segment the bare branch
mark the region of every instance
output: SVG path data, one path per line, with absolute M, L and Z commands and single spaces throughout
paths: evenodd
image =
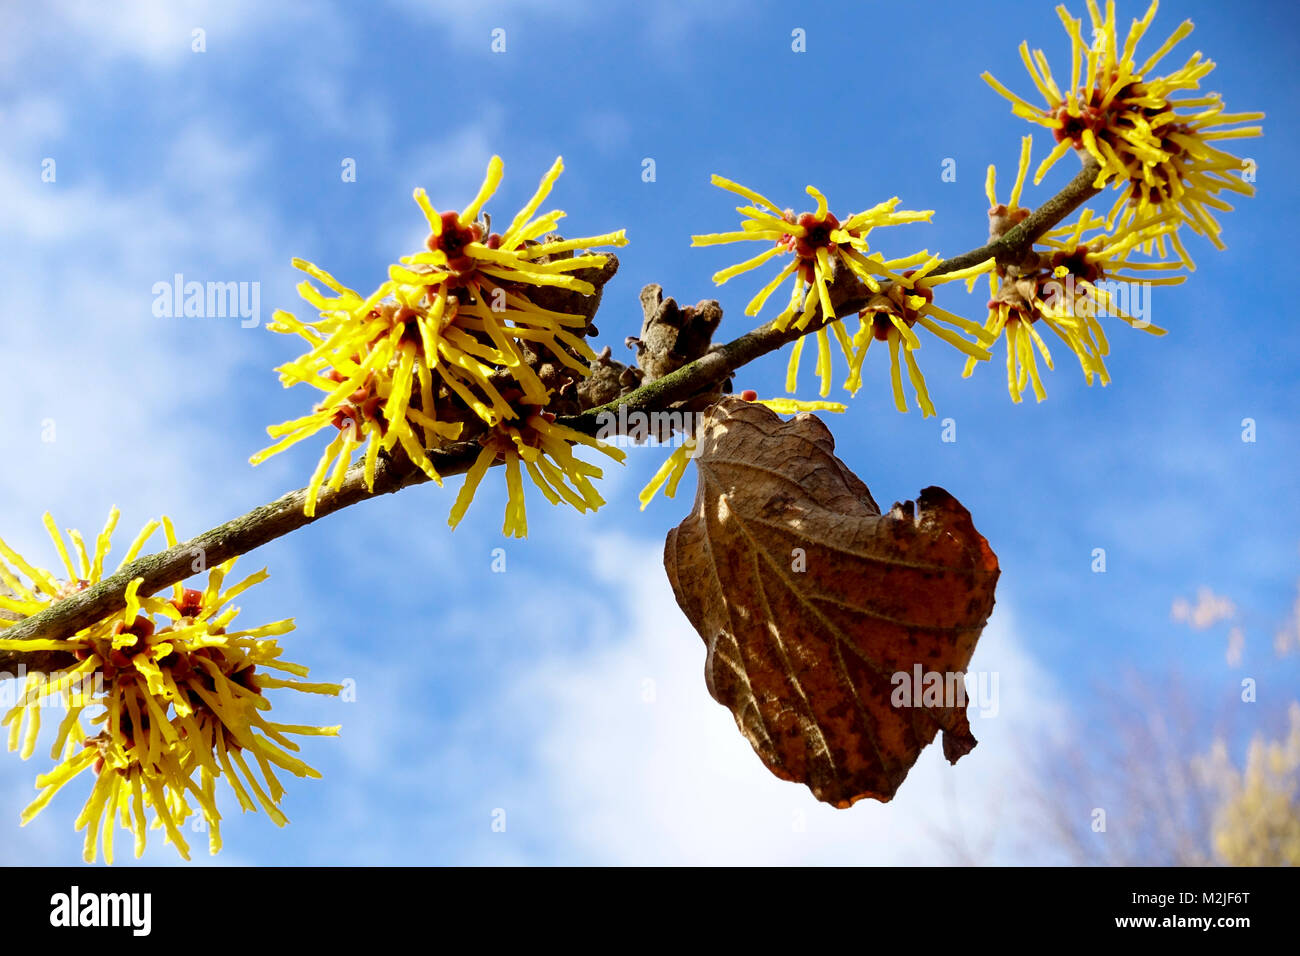
M 351 469 L 339 491 L 321 493 L 314 518 L 303 514 L 306 489 L 296 490 L 177 546 L 137 560 L 89 588 L 60 601 L 0 634 L 7 640 L 60 639 L 78 631 L 124 607 L 126 586 L 135 578 L 144 579 L 138 593 L 146 596 L 190 576 L 199 553 L 209 566 L 246 553 L 332 513 L 369 498 L 360 466 Z M 596 434 L 602 412 L 667 410 L 675 404 L 711 390 L 739 368 L 826 324 L 820 313 L 805 330 L 777 330 L 769 323 L 745 334 L 677 370 L 604 405 L 558 421 L 587 434 Z M 1090 159 L 1065 188 L 997 240 L 941 263 L 931 274 L 943 274 L 976 265 L 992 257 L 1003 263 L 1020 263 L 1037 239 L 1099 190 L 1092 185 L 1099 168 Z M 431 480 L 406 460 L 380 457 L 376 473 L 373 494 L 389 493 Z M 837 318 L 850 315 L 863 308 L 871 292 L 847 270 L 840 270 L 830 291 Z M 467 442 L 428 452 L 435 469 L 443 476 L 462 474 L 471 466 L 480 449 L 476 443 Z M 56 667 L 67 657 L 42 652 L 0 651 L 0 670 L 22 664 L 31 672 Z

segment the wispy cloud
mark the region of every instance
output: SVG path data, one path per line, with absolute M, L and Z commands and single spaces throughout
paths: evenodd
M 187 0 L 184 4 L 165 0 L 133 0 L 127 3 L 101 3 L 94 0 L 53 0 L 37 5 L 17 5 L 6 11 L 8 26 L 0 43 L 0 64 L 15 64 L 33 56 L 57 37 L 62 45 L 71 40 L 81 55 L 79 65 L 106 64 L 130 59 L 157 68 L 173 66 L 193 53 L 194 30 L 202 30 L 215 48 L 272 17 L 271 6 L 247 0 Z
M 526 752 L 508 789 L 529 829 L 516 838 L 537 846 L 537 860 L 555 858 L 568 862 L 669 864 L 882 863 L 940 863 L 960 852 L 973 853 L 984 862 L 1003 862 L 1019 851 L 1008 835 L 1017 821 L 1017 795 L 1011 783 L 1026 735 L 1059 719 L 1051 683 L 1020 644 L 1008 613 L 1000 611 L 982 641 L 971 669 L 999 672 L 1001 708 L 996 719 L 971 718 L 980 745 L 954 767 L 946 764 L 937 746 L 928 748 L 891 804 L 864 801 L 844 812 L 817 803 L 804 787 L 780 781 L 766 770 L 737 731 L 731 715 L 708 696 L 703 677 L 704 647 L 677 607 L 662 570 L 660 547 L 620 536 L 599 535 L 584 540 L 592 583 L 607 597 L 617 631 L 593 635 L 589 648 L 546 657 L 484 708 L 494 719 L 530 727 Z

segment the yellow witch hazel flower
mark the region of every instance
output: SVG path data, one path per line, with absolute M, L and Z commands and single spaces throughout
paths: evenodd
M 1098 344 L 1082 330 L 1072 316 L 1059 316 L 1042 309 L 1038 297 L 1038 280 L 1034 278 L 999 283 L 996 278 L 990 277 L 991 292 L 985 329 L 994 340 L 1005 336 L 1008 390 L 1014 403 L 1020 403 L 1025 389 L 1031 385 L 1038 402 L 1046 398 L 1034 352 L 1036 347 L 1049 369 L 1054 368 L 1051 353 L 1035 326 L 1041 320 L 1077 355 L 1089 385 L 1097 375 L 1104 386 L 1110 380 L 1102 360 L 1106 352 L 1105 338 Z M 968 377 L 973 373 L 975 362 L 968 358 L 962 377 Z
M 699 447 L 695 435 L 687 434 L 639 494 L 640 507 L 643 512 L 661 489 L 667 498 L 674 498 L 677 489 Z M 785 398 L 765 399 L 760 400 L 754 390 L 746 390 L 738 396 L 747 401 L 766 406 L 779 414 L 793 415 L 803 412 L 824 411 L 842 413 L 846 411 L 844 404 L 825 401 L 808 401 Z
M 1173 98 L 1200 89 L 1200 83 L 1216 66 L 1196 51 L 1181 68 L 1165 76 L 1150 76 L 1155 67 L 1193 28 L 1191 21 L 1184 21 L 1154 53 L 1139 65 L 1135 58 L 1137 44 L 1150 26 L 1159 4 L 1154 0 L 1141 20 L 1134 19 L 1122 46 L 1119 41 L 1113 0 L 1108 1 L 1104 18 L 1094 0 L 1088 0 L 1093 42 L 1083 37 L 1081 20 L 1073 19 L 1062 5 L 1056 10 L 1072 42 L 1071 83 L 1064 93 L 1054 79 L 1043 52 L 1021 44 L 1020 55 L 1033 82 L 1048 105 L 1035 107 L 985 73 L 983 78 L 1011 103 L 1015 114 L 1052 130 L 1058 144 L 1037 170 L 1035 183 L 1070 149 L 1087 152 L 1101 167 L 1096 186 L 1111 184 L 1121 192 L 1107 218 L 1108 225 L 1145 221 L 1169 213 L 1222 249 L 1221 228 L 1210 210 L 1229 211 L 1232 207 L 1218 196 L 1224 190 L 1250 196 L 1254 188 L 1241 177 L 1246 162 L 1211 145 L 1215 141 L 1261 135 L 1261 127 L 1238 125 L 1264 118 L 1262 113 L 1226 113 L 1219 94 Z M 1173 230 L 1159 236 L 1161 255 L 1167 255 L 1163 242 L 1167 238 L 1189 269 L 1193 264 Z
M 745 241 L 767 242 L 771 247 L 750 259 L 716 273 L 712 278 L 719 285 L 778 256 L 789 254 L 793 257 L 750 301 L 744 313 L 756 317 L 775 290 L 790 277 L 794 279 L 788 304 L 772 324 L 779 329 L 808 330 L 819 308 L 828 322 L 817 330 L 819 354 L 816 371 L 821 380 L 821 396 L 828 396 L 831 385 L 831 353 L 827 327 L 833 332 L 847 362 L 853 363 L 854 346 L 841 321 L 836 318 L 829 291 L 838 266 L 846 267 L 874 292 L 881 291 L 877 277 L 887 273 L 878 256 L 870 254 L 868 236 L 873 228 L 930 220 L 934 212 L 899 210 L 897 197 L 841 220 L 829 211 L 827 197 L 810 185 L 806 191 L 816 202 L 816 210 L 796 216 L 791 209 L 781 210 L 767 197 L 715 174 L 710 182 L 751 202 L 736 209 L 743 217 L 740 231 L 692 236 L 693 247 Z M 794 392 L 803 339 L 796 340 L 790 363 L 786 390 Z
M 1099 318 L 1108 315 L 1158 336 L 1166 331 L 1130 313 L 1124 306 L 1145 299 L 1143 309 L 1150 310 L 1149 289 L 1154 286 L 1181 283 L 1185 275 L 1155 275 L 1181 269 L 1180 261 L 1134 261 L 1133 253 L 1177 227 L 1176 217 L 1169 213 L 1122 225 L 1112 233 L 1104 221 L 1085 209 L 1077 223 L 1062 226 L 1041 236 L 1034 265 L 1025 263 L 1014 275 L 1001 268 L 990 274 L 990 298 L 984 330 L 990 341 L 1006 337 L 1008 390 L 1014 402 L 1020 402 L 1023 392 L 1031 387 L 1038 402 L 1046 397 L 1035 357 L 1040 354 L 1049 369 L 1054 368 L 1051 353 L 1036 327 L 1042 321 L 1077 357 L 1089 386 L 1097 378 L 1104 386 L 1110 379 L 1103 361 L 1110 347 Z M 1024 136 L 1016 180 L 1007 205 L 996 201 L 996 167 L 989 166 L 986 184 L 992 228 L 996 234 L 1014 225 L 1029 213 L 1018 203 L 1031 160 L 1032 138 Z M 973 374 L 975 357 L 968 360 L 962 376 Z
M 480 213 L 501 182 L 504 167 L 501 158 L 494 155 L 489 163 L 486 178 L 474 200 L 461 212 L 436 212 L 422 188 L 413 193 L 432 230 L 426 242 L 428 251 L 401 258 L 404 265 L 431 267 L 427 270 L 392 267 L 389 275 L 396 281 L 425 286 L 436 285 L 452 293 L 467 288 L 477 298 L 507 284 L 558 287 L 588 295 L 595 291 L 591 284 L 567 273 L 604 264 L 606 256 L 598 254 L 559 258 L 574 251 L 608 245 L 619 247 L 627 244 L 624 230 L 581 239 L 536 241 L 554 229 L 565 213 L 556 209 L 536 217 L 536 212 L 563 170 L 562 158 L 557 158 L 532 197 L 503 233 L 488 232 L 490 220 L 480 221 Z M 520 307 L 526 311 L 532 307 L 521 298 Z
M 484 446 L 469 471 L 449 517 L 449 525 L 455 528 L 464 517 L 479 485 L 490 466 L 499 458 L 504 462 L 508 495 L 503 534 L 526 538 L 527 526 L 522 470 L 526 470 L 530 478 L 551 504 L 568 503 L 581 513 L 596 510 L 605 503 L 590 481 L 603 477 L 603 470 L 573 455 L 573 444 L 596 448 L 619 463 L 625 459 L 625 453 L 613 446 L 555 422 L 553 414 L 538 409 L 518 423 L 500 423 L 478 440 Z
M 484 206 L 501 182 L 503 163 L 493 156 L 484 183 L 473 201 L 461 211 L 436 211 L 422 188 L 414 196 L 430 227 L 426 251 L 407 256 L 389 269 L 389 279 L 364 298 L 312 263 L 295 259 L 294 264 L 335 294 L 327 297 L 308 281 L 299 285 L 300 294 L 321 312 L 319 321 L 305 322 L 278 311 L 272 329 L 305 338 L 312 350 L 279 369 L 283 385 L 306 383 L 326 393 L 312 413 L 267 429 L 277 442 L 250 459 L 258 463 L 331 425 L 340 432 L 324 450 L 307 490 L 306 514 L 313 514 L 322 488 L 340 488 L 356 452 L 364 446 L 363 480 L 372 492 L 378 455 L 400 449 L 434 481 L 442 481 L 427 452 L 515 421 L 550 402 L 552 394 L 533 366 L 546 360 L 584 377 L 595 354 L 582 337 L 588 318 L 547 308 L 535 301 L 536 290 L 553 289 L 590 296 L 596 287 L 573 273 L 606 265 L 606 254 L 573 254 L 576 250 L 627 244 L 623 231 L 572 240 L 544 240 L 565 214 L 559 210 L 537 213 L 564 167 L 557 158 L 533 196 L 502 233 L 492 232 Z
M 312 515 L 322 487 L 340 488 L 357 449 L 364 447 L 364 474 L 367 487 L 372 489 L 378 454 L 399 445 L 433 479 L 440 479 L 424 451 L 460 437 L 463 423 L 436 420 L 433 373 L 421 349 L 422 315 L 404 303 L 401 291 L 389 281 L 365 299 L 311 263 L 294 259 L 294 264 L 337 294 L 327 298 L 307 280 L 299 285 L 299 294 L 322 311 L 319 322 L 304 323 L 285 312 L 274 313 L 273 331 L 297 334 L 313 345 L 313 350 L 278 369 L 284 386 L 305 382 L 326 394 L 310 414 L 268 428 L 268 434 L 279 441 L 250 458 L 255 465 L 331 425 L 339 432 L 326 448 L 309 483 L 305 512 Z M 449 340 L 442 350 L 455 364 L 449 377 L 457 378 L 465 367 L 486 378 L 487 371 Z M 412 394 L 427 399 L 421 407 L 412 407 Z
M 266 719 L 271 706 L 263 692 L 277 688 L 337 696 L 341 685 L 301 682 L 308 668 L 281 659 L 282 650 L 274 638 L 294 629 L 291 619 L 244 630 L 233 625 L 239 611 L 230 602 L 268 576 L 264 569 L 227 587 L 234 559 L 210 570 L 203 590 L 175 585 L 169 598 L 140 596 L 141 579 L 133 580 L 126 591 L 127 607 L 64 640 L 0 641 L 0 649 L 67 653 L 71 670 L 30 677 L 21 697 L 0 723 L 8 728 L 8 745 L 26 760 L 35 752 L 43 708 L 61 703 L 66 710 L 50 752 L 56 767 L 36 779 L 40 793 L 22 815 L 24 825 L 41 812 L 61 789 L 90 768 L 96 780 L 74 827 L 86 830 L 84 859 L 93 863 L 101 846 L 105 862 L 112 863 L 117 825 L 133 836 L 135 857 L 143 855 L 149 828 L 159 828 L 184 859 L 189 859 L 189 847 L 181 828 L 196 813 L 207 826 L 211 854 L 222 848 L 216 782 L 224 776 L 243 811 L 257 811 L 259 804 L 279 827 L 289 822 L 279 805 L 285 792 L 275 768 L 299 777 L 321 776 L 294 754 L 300 749 L 290 736 L 335 736 L 339 728 L 282 724 Z M 0 608 L 18 617 L 0 620 L 4 629 L 101 580 L 118 512 L 114 509 L 91 557 L 77 531 L 69 531 L 76 561 L 48 513 L 44 521 L 68 576 L 66 581 L 30 564 L 0 540 L 0 577 L 12 597 L 0 596 Z M 132 562 L 161 523 L 151 520 L 136 538 L 121 565 Z M 170 547 L 177 541 L 170 519 L 161 521 Z
M 1159 336 L 1167 331 L 1131 313 L 1123 304 L 1138 299 L 1144 290 L 1157 286 L 1182 284 L 1187 276 L 1179 271 L 1185 266 L 1180 260 L 1133 260 L 1134 251 L 1147 247 L 1153 237 L 1161 237 L 1177 227 L 1168 214 L 1112 230 L 1089 210 L 1084 210 L 1078 221 L 1050 231 L 1038 240 L 1050 278 L 1044 285 L 1043 313 L 1063 319 L 1072 318 L 1087 328 L 1097 339 L 1106 355 L 1105 340 L 1096 317 L 1106 315 L 1120 319 L 1132 327 Z
M 855 395 L 861 386 L 861 370 L 872 341 L 887 342 L 890 351 L 891 383 L 895 406 L 901 413 L 908 411 L 902 383 L 901 356 L 924 418 L 936 414 L 922 374 L 913 353 L 921 348 L 921 342 L 914 329 L 917 325 L 969 356 L 968 362 L 989 360 L 991 354 L 986 347 L 996 339 L 976 323 L 936 306 L 933 301 L 933 286 L 963 279 L 969 282 L 994 268 L 994 260 L 990 259 L 968 268 L 937 275 L 930 274 L 943 260 L 924 251 L 908 258 L 882 263 L 890 283 L 873 295 L 860 313 L 861 324 L 853 340 L 853 354 L 846 389 Z M 943 324 L 955 327 L 976 338 L 972 343 Z M 892 269 L 906 269 L 902 274 L 895 274 Z

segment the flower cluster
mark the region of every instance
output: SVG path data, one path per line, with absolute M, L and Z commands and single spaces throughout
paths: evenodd
M 491 158 L 484 183 L 472 202 L 461 211 L 437 211 L 422 188 L 413 195 L 430 228 L 425 251 L 406 256 L 389 268 L 389 278 L 365 298 L 310 262 L 294 260 L 296 266 L 333 293 L 329 296 L 305 280 L 299 293 L 321 313 L 318 321 L 304 322 L 285 312 L 276 312 L 272 330 L 304 338 L 311 349 L 278 369 L 284 386 L 305 383 L 325 393 L 311 413 L 267 429 L 276 442 L 252 457 L 254 465 L 329 426 L 338 431 L 320 458 L 307 490 L 305 513 L 314 514 L 322 489 L 340 489 L 356 454 L 364 447 L 363 481 L 372 492 L 379 456 L 398 449 L 433 480 L 442 483 L 430 453 L 457 441 L 478 440 L 484 448 L 478 462 L 484 468 L 503 457 L 511 494 L 506 526 L 522 534 L 523 504 L 516 456 L 512 470 L 509 448 L 537 444 L 519 433 L 558 435 L 553 426 L 540 430 L 525 422 L 552 403 L 559 369 L 569 381 L 585 376 L 595 355 L 584 339 L 589 316 L 550 309 L 539 301 L 540 289 L 592 296 L 597 288 L 580 273 L 605 267 L 606 254 L 574 254 L 576 250 L 626 244 L 623 231 L 568 241 L 547 237 L 565 214 L 558 210 L 537 214 L 564 167 L 558 158 L 536 191 L 503 232 L 494 232 L 483 206 L 500 185 L 503 167 L 499 157 Z M 546 453 L 562 477 L 541 483 L 544 490 L 565 487 L 565 479 L 580 489 L 601 472 L 569 454 Z M 479 469 L 451 516 L 455 526 L 483 474 Z M 595 492 L 575 498 L 557 491 L 547 498 L 594 506 Z M 542 469 L 525 454 L 524 463 Z
M 750 301 L 744 312 L 756 316 L 776 289 L 789 278 L 794 278 L 787 306 L 772 322 L 776 329 L 816 332 L 818 353 L 815 371 L 821 381 L 820 395 L 830 393 L 833 372 L 829 328 L 851 369 L 844 387 L 854 393 L 861 384 L 860 369 L 872 339 L 890 342 L 896 405 L 905 412 L 899 361 L 900 342 L 907 367 L 925 414 L 934 414 L 912 352 L 922 346 L 913 329 L 916 324 L 977 359 L 989 357 L 979 341 L 983 334 L 978 325 L 933 306 L 930 288 L 937 283 L 969 278 L 992 269 L 992 260 L 963 271 L 927 276 L 942 261 L 926 252 L 889 262 L 871 249 L 868 237 L 874 228 L 929 220 L 933 211 L 898 210 L 898 197 L 842 219 L 830 212 L 825 195 L 810 185 L 806 192 L 817 201 L 815 210 L 797 215 L 790 209 L 782 210 L 765 196 L 715 174 L 713 184 L 748 199 L 752 205 L 736 207 L 743 218 L 740 231 L 692 236 L 692 245 L 699 246 L 745 241 L 768 242 L 770 247 L 753 258 L 717 272 L 712 278 L 719 285 L 776 257 L 789 254 L 792 258 Z M 858 333 L 851 337 L 838 315 L 832 291 L 842 269 L 858 279 L 875 297 L 862 313 Z M 786 391 L 795 392 L 804 337 L 794 340 L 787 374 Z M 939 323 L 950 324 L 976 337 L 972 344 Z M 892 271 L 924 263 L 923 269 L 903 278 Z M 814 326 L 819 310 L 822 321 Z
M 267 719 L 271 704 L 263 692 L 278 688 L 336 696 L 341 685 L 304 682 L 308 668 L 281 659 L 282 650 L 275 638 L 294 629 L 291 619 L 247 629 L 233 627 L 239 612 L 230 602 L 268 576 L 264 570 L 227 586 L 234 559 L 211 569 L 202 590 L 175 585 L 169 597 L 141 596 L 139 577 L 126 590 L 126 608 L 63 640 L 0 641 L 0 649 L 55 652 L 68 656 L 68 671 L 30 676 L 17 703 L 0 722 L 8 728 L 8 746 L 27 760 L 35 751 L 44 707 L 62 704 L 67 714 L 58 726 L 50 754 L 56 766 L 36 779 L 39 795 L 21 815 L 25 825 L 63 788 L 90 768 L 96 780 L 74 826 L 86 830 L 84 859 L 93 863 L 101 846 L 105 862 L 112 863 L 117 824 L 133 836 L 135 856 L 142 855 L 151 825 L 188 860 L 189 847 L 181 828 L 197 813 L 208 829 L 210 853 L 221 848 L 216 782 L 223 777 L 246 812 L 262 807 L 278 826 L 289 822 L 279 804 L 285 792 L 275 768 L 299 777 L 319 777 L 319 773 L 293 754 L 300 749 L 290 736 L 336 735 L 339 728 L 280 724 Z M 91 554 L 79 532 L 69 531 L 75 559 L 48 513 L 44 521 L 68 576 L 65 580 L 29 563 L 0 540 L 0 579 L 8 596 L 0 596 L 0 631 L 101 580 L 118 512 L 114 509 Z M 121 564 L 132 562 L 161 523 L 152 520 L 134 541 Z M 169 546 L 177 543 L 173 525 L 165 517 L 162 522 Z
M 1232 207 L 1219 195 L 1225 191 L 1250 196 L 1254 189 L 1241 175 L 1248 163 L 1210 144 L 1216 141 L 1261 135 L 1261 127 L 1238 125 L 1263 118 L 1263 113 L 1227 113 L 1219 94 L 1191 95 L 1216 65 L 1196 51 L 1181 68 L 1165 75 L 1151 75 L 1159 62 L 1194 29 L 1190 21 L 1183 22 L 1158 49 L 1140 64 L 1135 60 L 1137 46 L 1156 14 L 1158 3 L 1154 0 L 1141 20 L 1134 20 L 1122 45 L 1119 41 L 1113 0 L 1108 0 L 1104 18 L 1094 0 L 1088 0 L 1092 43 L 1083 36 L 1082 23 L 1062 7 L 1056 9 L 1072 42 L 1070 85 L 1063 92 L 1053 76 L 1043 52 L 1021 44 L 1020 55 L 1046 106 L 1037 108 L 985 73 L 984 79 L 1012 103 L 1014 113 L 1051 130 L 1058 144 L 1037 170 L 1035 182 L 1069 149 L 1085 152 L 1101 167 L 1095 185 L 1111 184 L 1121 192 L 1106 219 L 1108 226 L 1133 224 L 1169 214 L 1222 249 L 1221 228 L 1211 210 L 1228 211 Z M 1159 237 L 1161 255 L 1168 254 L 1163 244 L 1166 238 L 1189 268 L 1193 263 L 1172 229 Z
M 1037 327 L 1041 322 L 1077 356 L 1087 383 L 1110 381 L 1103 361 L 1110 347 L 1099 317 L 1111 316 L 1157 336 L 1166 333 L 1147 319 L 1134 317 L 1123 304 L 1151 286 L 1182 283 L 1181 262 L 1146 258 L 1134 260 L 1134 253 L 1171 233 L 1177 226 L 1174 215 L 1166 211 L 1141 220 L 1128 220 L 1113 228 L 1086 208 L 1076 221 L 1043 234 L 1026 260 L 1013 266 L 1000 264 L 989 276 L 991 296 L 984 331 L 990 342 L 1005 337 L 1008 391 L 1017 404 L 1028 387 L 1040 402 L 1046 397 L 1036 359 L 1040 355 L 1049 369 L 1054 367 L 1051 353 Z M 1016 179 L 1007 204 L 997 202 L 995 168 L 990 165 L 986 181 L 991 234 L 995 239 L 1029 215 L 1018 203 L 1031 160 L 1032 137 L 1024 136 Z M 975 357 L 968 359 L 963 376 L 973 374 Z

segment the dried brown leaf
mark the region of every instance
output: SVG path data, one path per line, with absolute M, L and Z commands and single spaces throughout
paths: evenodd
M 945 756 L 953 763 L 974 746 L 964 706 L 924 699 L 930 706 L 894 706 L 895 674 L 963 675 L 993 605 L 998 561 L 962 506 L 944 490 L 933 487 L 882 515 L 865 485 L 834 454 L 834 439 L 819 418 L 804 413 L 787 422 L 762 405 L 728 397 L 710 409 L 699 429 L 698 488 L 693 512 L 667 536 L 664 563 L 678 603 L 707 645 L 706 682 L 713 697 L 731 710 L 739 727 L 769 769 L 783 779 L 806 783 L 818 799 L 843 808 L 865 797 L 890 801 L 922 750 L 941 729 Z

